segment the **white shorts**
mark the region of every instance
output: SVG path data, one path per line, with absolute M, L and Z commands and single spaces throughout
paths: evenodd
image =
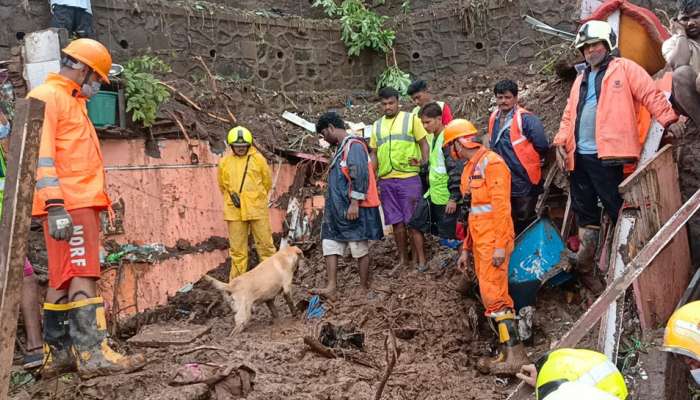
M 353 258 L 357 259 L 369 254 L 369 240 L 357 241 L 350 241 L 346 242 L 342 241 L 337 241 L 329 239 L 323 239 L 322 244 L 323 256 L 336 255 L 344 257 L 348 252 L 348 248 Z

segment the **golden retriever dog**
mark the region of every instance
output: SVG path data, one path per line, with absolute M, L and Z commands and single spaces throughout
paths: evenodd
M 231 334 L 242 332 L 251 316 L 253 305 L 261 302 L 265 302 L 275 320 L 279 317 L 274 304 L 275 297 L 282 293 L 285 300 L 293 316 L 298 314 L 292 299 L 292 279 L 297 268 L 303 264 L 303 252 L 297 246 L 292 246 L 281 249 L 276 253 L 256 266 L 251 270 L 235 278 L 232 282 L 226 283 L 220 281 L 207 275 L 203 276 L 218 290 L 221 291 L 224 298 L 229 304 L 234 313 L 235 327 Z

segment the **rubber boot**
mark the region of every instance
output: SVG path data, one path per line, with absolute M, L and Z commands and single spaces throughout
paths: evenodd
M 43 347 L 44 356 L 43 363 L 40 373 L 43 378 L 51 378 L 64 373 L 72 372 L 76 370 L 76 361 L 71 351 L 72 342 L 69 333 L 68 305 L 62 304 L 45 303 L 43 311 L 43 338 L 44 342 Z
M 583 285 L 596 296 L 600 295 L 605 288 L 601 281 L 595 273 L 595 256 L 598 244 L 599 234 L 600 227 L 593 227 L 587 226 L 579 228 L 578 233 L 580 244 L 576 259 L 576 270 L 579 280 Z
M 494 316 L 498 327 L 500 346 L 499 354 L 494 358 L 482 358 L 477 361 L 477 369 L 483 373 L 491 373 L 497 375 L 514 375 L 519 372 L 522 366 L 530 363 L 527 355 L 524 346 L 519 339 L 515 318 L 513 311 L 509 310 Z
M 73 343 L 73 352 L 77 361 L 78 373 L 82 378 L 87 379 L 98 376 L 132 372 L 143 367 L 146 362 L 144 355 L 140 354 L 129 356 L 125 356 L 113 350 L 109 345 L 107 339 L 105 312 L 102 297 L 95 297 L 71 303 L 72 307 L 69 312 L 70 326 L 70 333 Z

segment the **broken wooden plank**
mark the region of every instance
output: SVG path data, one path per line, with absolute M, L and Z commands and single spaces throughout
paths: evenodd
M 613 281 L 594 303 L 561 339 L 551 345 L 552 349 L 558 348 L 575 347 L 578 343 L 591 329 L 606 311 L 609 305 L 619 297 L 624 294 L 627 288 L 635 281 L 670 242 L 700 208 L 700 189 L 693 194 L 693 195 L 663 226 L 644 247 L 631 262 L 627 264 L 623 275 Z M 507 399 L 518 400 L 526 400 L 533 391 L 532 387 L 521 382 L 515 390 L 511 393 Z
M 620 184 L 619 189 L 628 205 L 639 208 L 639 217 L 629 243 L 629 257 L 634 257 L 635 250 L 643 247 L 651 237 L 682 204 L 677 168 L 673 156 L 672 146 L 667 145 L 643 164 L 631 175 Z M 693 271 L 690 259 L 690 250 L 687 235 L 683 226 L 682 231 L 663 252 L 662 256 L 653 262 L 634 284 L 635 299 L 642 329 L 648 330 L 666 322 L 676 307 L 677 302 L 687 287 Z
M 128 339 L 127 342 L 140 346 L 151 347 L 162 347 L 172 345 L 179 345 L 188 344 L 205 334 L 211 329 L 211 326 L 189 325 L 156 324 L 146 326 L 136 335 Z
M 15 346 L 15 339 L 21 292 L 24 262 L 26 254 L 32 207 L 39 147 L 44 116 L 44 103 L 36 99 L 18 99 L 16 103 L 16 112 L 10 142 L 10 150 L 8 155 L 3 207 L 0 224 L 0 288 L 0 350 L 0 399 L 6 399 L 10 380 L 11 368 Z
M 297 114 L 286 111 L 281 116 L 286 120 L 294 124 L 303 128 L 312 133 L 316 133 L 316 125 L 311 122 L 297 115 Z

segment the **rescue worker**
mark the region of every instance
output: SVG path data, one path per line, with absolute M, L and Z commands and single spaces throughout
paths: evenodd
M 23 369 L 31 369 L 41 366 L 43 359 L 43 344 L 41 326 L 41 313 L 39 305 L 39 288 L 32 265 L 25 257 L 24 274 L 22 285 L 20 309 L 24 320 L 26 338 L 25 345 L 26 349 L 23 359 Z M 0 218 L 3 210 L 4 191 L 7 168 L 2 143 L 0 143 Z M 11 128 L 9 121 L 4 113 L 0 110 L 0 141 L 6 139 L 9 135 Z
M 444 154 L 443 149 L 444 137 L 443 110 L 437 102 L 431 102 L 422 106 L 419 112 L 419 116 L 425 129 L 433 139 L 430 145 L 428 180 L 429 184 L 427 190 L 420 201 L 408 226 L 412 228 L 419 259 L 426 259 L 424 245 L 424 234 L 429 233 L 445 239 L 456 239 L 455 233 L 458 214 L 457 209 L 458 203 L 461 199 L 460 182 L 464 164 L 462 160 L 455 160 L 448 154 Z M 419 265 L 419 272 L 427 271 L 427 264 L 421 268 Z
M 99 141 L 86 109 L 87 100 L 99 91 L 101 83 L 109 83 L 108 75 L 112 64 L 110 53 L 103 45 L 93 39 L 77 39 L 63 49 L 60 73 L 49 73 L 45 82 L 31 91 L 27 97 L 39 99 L 46 104 L 37 165 L 36 189 L 33 200 L 33 216 L 44 218 L 43 225 L 48 256 L 49 282 L 43 316 L 44 342 L 44 366 L 41 375 L 48 376 L 77 368 L 79 374 L 85 378 L 114 373 L 133 371 L 145 365 L 145 357 L 141 355 L 124 356 L 112 350 L 108 344 L 103 299 L 97 295 L 96 282 L 100 276 L 99 244 L 100 240 L 100 211 L 111 210 L 111 202 L 105 190 L 105 175 Z
M 673 68 L 673 99 L 677 109 L 693 120 L 696 127 L 700 129 L 700 0 L 678 0 L 678 7 L 679 11 L 676 18 L 672 19 L 671 24 L 672 37 L 664 42 L 662 48 L 663 55 L 668 64 Z
M 441 101 L 435 101 L 432 94 L 428 91 L 428 83 L 424 80 L 416 80 L 411 83 L 407 89 L 407 93 L 411 98 L 412 101 L 415 106 L 412 112 L 417 115 L 418 115 L 421 108 L 427 104 L 434 102 L 438 104 L 442 111 L 442 124 L 445 125 L 452 121 L 453 117 L 449 104 Z
M 503 158 L 511 172 L 511 204 L 516 236 L 535 220 L 535 208 L 539 194 L 542 193 L 542 179 L 541 166 L 549 148 L 549 144 L 542 123 L 538 117 L 518 104 L 518 84 L 510 80 L 502 80 L 495 85 L 494 92 L 496 98 L 497 108 L 490 116 L 488 128 L 489 147 Z
M 344 257 L 348 251 L 357 262 L 359 271 L 361 290 L 369 296 L 370 287 L 369 248 L 371 240 L 381 240 L 383 236 L 383 229 L 379 212 L 379 198 L 374 170 L 369 160 L 369 152 L 363 139 L 348 135 L 343 121 L 338 114 L 330 112 L 321 116 L 316 125 L 316 132 L 320 133 L 326 141 L 337 148 L 330 165 L 321 233 L 322 249 L 326 264 L 328 285 L 323 289 L 311 289 L 312 293 L 334 299 L 337 285 L 337 269 L 338 257 Z
M 682 357 L 684 363 L 688 366 L 691 375 L 695 384 L 700 388 L 700 301 L 693 301 L 677 309 L 670 317 L 665 330 L 662 350 L 676 354 Z
M 252 133 L 246 128 L 242 126 L 236 126 L 227 133 L 227 144 L 232 148 L 232 153 L 225 156 L 219 161 L 217 174 L 219 187 L 224 199 L 224 218 L 228 224 L 231 264 L 229 281 L 246 272 L 248 268 L 248 245 L 249 231 L 253 235 L 256 250 L 261 262 L 276 252 L 272 237 L 268 204 L 268 197 L 272 184 L 270 171 L 265 158 L 252 146 L 253 140 Z
M 592 350 L 564 348 L 551 351 L 539 359 L 536 364 L 526 364 L 516 376 L 536 389 L 536 400 L 553 400 L 578 398 L 596 400 L 605 400 L 609 398 L 623 400 L 627 398 L 628 392 L 624 378 L 617 368 L 605 355 Z M 565 397 L 567 393 L 570 397 Z
M 399 256 L 399 263 L 393 272 L 397 272 L 400 268 L 408 265 L 407 238 L 406 224 L 410 221 L 422 193 L 422 184 L 418 175 L 421 170 L 427 170 L 429 147 L 426 138 L 426 133 L 417 115 L 399 110 L 399 93 L 395 88 L 385 87 L 379 91 L 384 116 L 373 124 L 370 141 L 372 163 L 377 170 L 378 183 L 385 224 L 392 226 Z M 425 265 L 426 259 L 417 259 L 419 265 Z M 412 242 L 414 249 L 416 244 Z
M 587 65 L 586 70 L 575 79 L 558 131 L 553 143 L 557 151 L 557 158 L 563 170 L 570 173 L 570 194 L 580 242 L 575 269 L 582 284 L 597 296 L 604 290 L 603 284 L 595 274 L 594 261 L 599 234 L 601 210 L 598 206 L 598 198 L 611 220 L 616 222 L 623 200 L 617 189 L 623 178 L 623 165 L 638 160 L 641 149 L 637 126 L 637 112 L 640 103 L 645 106 L 661 125 L 667 127 L 679 119 L 662 92 L 657 89 L 653 81 L 642 67 L 628 59 L 613 57 L 610 52 L 616 48 L 616 37 L 609 23 L 601 21 L 588 21 L 579 30 L 573 45 L 584 54 Z
M 508 265 L 514 242 L 514 230 L 511 216 L 510 193 L 511 176 L 505 161 L 494 152 L 481 145 L 477 140 L 477 130 L 471 122 L 463 119 L 455 119 L 444 129 L 444 145 L 454 158 L 460 158 L 467 161 L 461 179 L 461 191 L 464 197 L 464 201 L 470 204 L 468 220 L 468 234 L 463 243 L 458 263 L 459 268 L 465 272 L 469 264 L 469 254 L 473 255 L 474 267 L 486 316 L 493 319 L 498 327 L 500 347 L 497 358 L 481 358 L 477 365 L 481 372 L 500 374 L 516 374 L 523 364 L 529 363 L 524 347 L 520 340 L 515 318 L 513 301 L 508 292 Z
M 96 34 L 94 30 L 91 4 L 91 0 L 49 0 L 52 15 L 50 27 L 54 28 L 63 28 L 68 30 L 70 36 L 82 38 L 96 38 Z
M 683 201 L 687 201 L 698 188 L 697 177 L 700 172 L 700 0 L 678 0 L 678 14 L 671 22 L 672 37 L 665 41 L 662 46 L 662 52 L 665 59 L 673 71 L 672 76 L 672 102 L 678 112 L 690 118 L 685 124 L 678 122 L 678 126 L 684 129 L 680 132 L 672 132 L 677 139 L 674 144 L 678 149 L 678 163 L 680 187 Z M 697 266 L 700 260 L 700 217 L 695 215 L 687 225 L 690 235 L 690 245 L 693 264 Z

